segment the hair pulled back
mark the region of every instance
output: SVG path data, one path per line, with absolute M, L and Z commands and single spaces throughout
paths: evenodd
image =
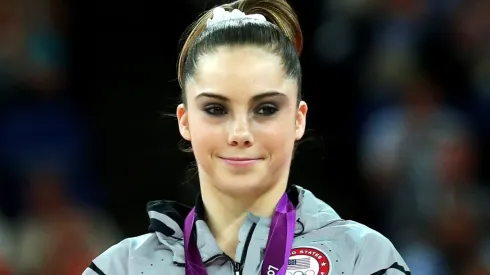
M 239 10 L 246 14 L 262 14 L 268 22 L 244 18 L 225 20 L 207 27 L 207 21 L 213 17 L 213 9 L 206 11 L 190 28 L 179 57 L 178 66 L 178 79 L 182 92 L 182 102 L 186 104 L 185 87 L 186 82 L 194 76 L 200 57 L 211 53 L 221 46 L 251 45 L 261 47 L 281 57 L 287 76 L 297 80 L 298 86 L 298 103 L 301 99 L 301 94 L 299 90 L 301 85 L 301 68 L 299 59 L 303 46 L 303 35 L 296 14 L 286 0 L 239 0 L 232 3 L 221 5 L 226 11 Z

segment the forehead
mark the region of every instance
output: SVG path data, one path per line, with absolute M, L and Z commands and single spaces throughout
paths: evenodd
M 186 89 L 190 93 L 196 95 L 203 92 L 214 92 L 226 95 L 231 97 L 240 95 L 251 95 L 269 90 L 274 90 L 279 92 L 293 95 L 297 88 L 295 80 L 287 77 L 285 73 L 281 58 L 265 50 L 251 46 L 241 47 L 221 47 L 211 54 L 203 56 L 198 62 L 195 76 Z

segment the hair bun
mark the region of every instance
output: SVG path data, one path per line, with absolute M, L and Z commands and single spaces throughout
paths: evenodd
M 292 60 L 291 65 L 286 69 L 288 74 L 297 76 L 299 85 L 301 82 L 301 68 L 298 57 L 302 53 L 303 45 L 303 38 L 301 28 L 296 14 L 293 9 L 286 0 L 239 0 L 237 1 L 216 7 L 222 11 L 222 16 L 236 18 L 236 16 L 247 18 L 261 19 L 265 18 L 267 22 L 263 24 L 249 24 L 252 28 L 239 29 L 238 25 L 233 26 L 229 25 L 222 25 L 227 27 L 217 31 L 213 28 L 209 28 L 207 33 L 206 30 L 209 23 L 213 23 L 214 12 L 216 8 L 208 10 L 200 16 L 198 20 L 191 25 L 185 35 L 184 42 L 179 58 L 177 70 L 179 85 L 184 89 L 185 75 L 193 75 L 195 68 L 195 63 L 201 54 L 211 51 L 215 46 L 240 43 L 245 44 L 250 43 L 269 47 L 273 44 L 277 47 L 283 56 L 284 60 Z M 192 59 L 192 63 L 187 61 Z
M 261 14 L 271 23 L 277 26 L 289 39 L 293 44 L 299 56 L 301 54 L 303 47 L 303 37 L 298 18 L 293 9 L 286 0 L 240 0 L 232 3 L 223 5 L 224 8 L 241 10 L 246 14 Z

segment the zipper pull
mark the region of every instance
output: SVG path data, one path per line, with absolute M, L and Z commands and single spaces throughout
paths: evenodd
M 233 267 L 234 265 L 234 271 L 235 275 L 241 275 L 242 273 L 242 265 L 238 262 L 234 262 Z

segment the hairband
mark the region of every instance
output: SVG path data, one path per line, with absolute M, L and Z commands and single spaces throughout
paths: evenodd
M 221 7 L 216 7 L 213 11 L 213 17 L 207 21 L 207 25 L 208 27 L 217 23 L 228 20 L 235 19 L 250 19 L 262 21 L 267 21 L 265 17 L 263 15 L 259 14 L 249 14 L 247 15 L 241 11 L 237 9 L 235 9 L 230 12 Z

